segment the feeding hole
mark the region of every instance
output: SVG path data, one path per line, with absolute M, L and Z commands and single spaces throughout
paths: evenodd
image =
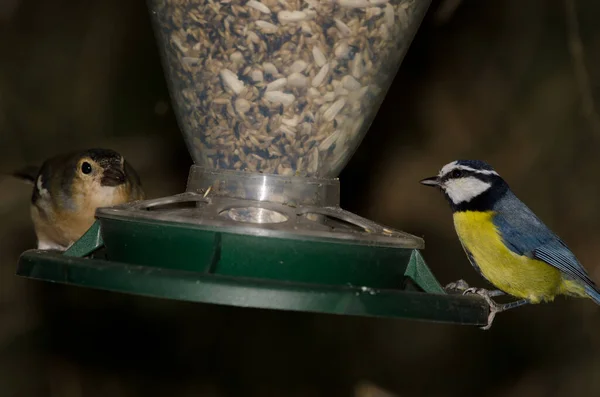
M 288 220 L 287 216 L 279 212 L 263 208 L 255 207 L 240 207 L 236 208 L 232 208 L 221 211 L 219 215 L 223 216 L 238 222 L 255 223 L 260 224 L 281 223 Z
M 365 232 L 367 231 L 364 227 L 343 219 L 329 215 L 319 214 L 320 213 L 306 212 L 298 215 L 310 221 L 317 222 L 329 227 L 333 230 L 348 231 Z
M 192 200 L 187 200 L 183 201 L 162 202 L 151 204 L 145 208 L 148 211 L 162 211 L 182 209 L 191 209 L 200 207 L 206 204 L 204 201 Z

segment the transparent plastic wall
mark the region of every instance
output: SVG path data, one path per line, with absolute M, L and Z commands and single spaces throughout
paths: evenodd
M 267 173 L 289 176 L 334 177 L 342 170 L 364 137 L 430 4 L 429 0 L 148 0 L 178 121 L 194 162 L 203 167 Z

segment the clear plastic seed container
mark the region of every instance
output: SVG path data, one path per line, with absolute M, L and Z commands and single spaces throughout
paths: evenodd
M 150 7 L 178 121 L 195 164 L 209 168 L 326 178 L 337 176 L 361 142 L 375 115 L 429 5 L 429 0 L 149 0 Z

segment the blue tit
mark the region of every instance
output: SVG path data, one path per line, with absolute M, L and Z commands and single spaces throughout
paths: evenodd
M 461 290 L 465 293 L 475 293 L 483 296 L 490 306 L 488 324 L 482 329 L 489 329 L 496 313 L 530 303 L 552 302 L 557 295 L 591 298 L 596 304 L 600 304 L 600 291 L 566 244 L 545 225 L 511 190 L 508 185 L 492 167 L 485 162 L 474 160 L 458 160 L 445 165 L 437 176 L 423 179 L 421 184 L 440 188 L 449 203 L 453 213 L 454 226 L 460 242 L 471 264 L 484 278 L 498 289 L 493 291 L 470 287 L 462 280 L 449 284 L 446 288 Z M 494 302 L 491 297 L 507 294 L 520 299 L 502 305 Z
M 30 212 L 38 242 L 37 248 L 41 250 L 50 249 L 64 251 L 83 235 L 95 221 L 95 212 L 97 208 L 117 205 L 136 200 L 143 200 L 145 196 L 139 177 L 136 172 L 120 153 L 108 149 L 92 149 L 88 150 L 64 154 L 48 159 L 39 167 L 25 167 L 12 175 L 33 184 Z

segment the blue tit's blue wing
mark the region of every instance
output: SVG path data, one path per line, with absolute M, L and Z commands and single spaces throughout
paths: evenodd
M 560 239 L 556 238 L 556 239 L 545 244 L 533 250 L 529 256 L 545 262 L 555 267 L 571 277 L 584 283 L 584 285 L 595 286 L 593 281 L 591 280 L 586 271 L 578 261 L 574 255 L 564 243 Z
M 588 275 L 586 271 L 563 241 L 558 237 L 523 203 L 510 192 L 505 197 L 499 200 L 494 207 L 496 213 L 493 222 L 507 247 L 515 253 L 540 260 L 558 269 L 569 277 L 595 289 L 595 285 Z

